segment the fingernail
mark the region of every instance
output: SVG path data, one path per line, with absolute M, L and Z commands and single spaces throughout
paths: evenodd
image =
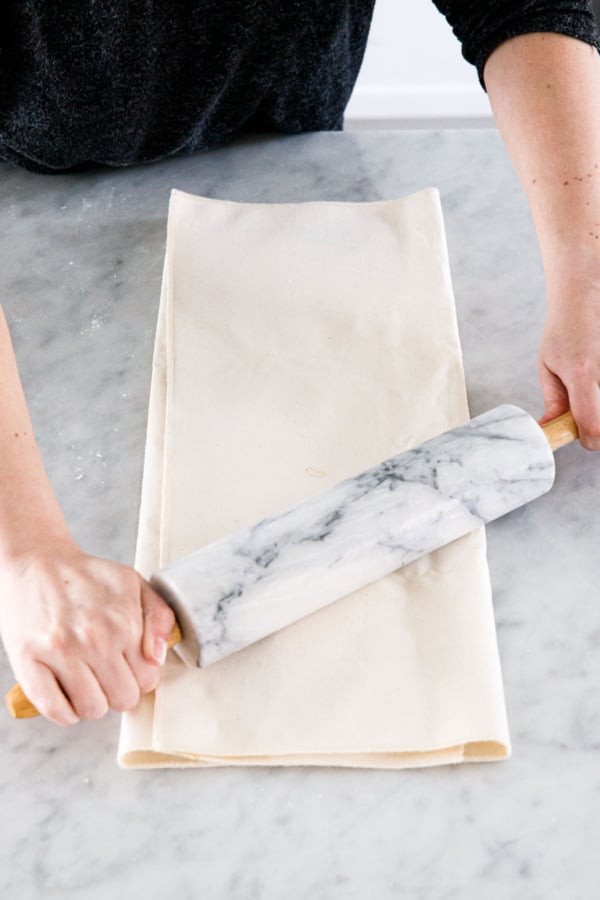
M 166 659 L 167 651 L 168 648 L 166 640 L 160 638 L 156 638 L 154 645 L 154 656 L 157 662 L 161 665 L 163 665 Z

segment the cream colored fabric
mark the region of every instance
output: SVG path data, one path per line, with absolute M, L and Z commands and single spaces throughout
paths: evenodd
M 157 567 L 296 502 L 468 418 L 460 350 L 438 193 L 429 188 L 403 200 L 370 203 L 236 204 L 173 192 L 170 206 L 165 270 L 156 340 L 136 566 L 147 576 Z M 123 767 L 303 764 L 391 768 L 501 759 L 509 755 L 509 740 L 482 530 L 348 596 L 253 646 L 206 669 L 190 669 L 171 651 L 156 697 L 145 697 L 136 712 L 124 715 L 118 759 Z

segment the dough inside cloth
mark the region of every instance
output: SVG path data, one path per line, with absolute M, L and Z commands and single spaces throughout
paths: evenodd
M 170 203 L 166 254 L 152 377 L 136 565 L 146 578 L 160 566 L 297 502 L 469 418 L 440 201 L 435 188 L 399 200 L 363 203 L 315 202 L 292 204 L 233 203 L 173 192 Z M 159 688 L 123 717 L 118 757 L 121 767 L 253 765 L 321 765 L 394 768 L 504 759 L 511 753 L 483 532 L 483 528 L 350 595 L 204 670 L 191 668 L 170 651 Z

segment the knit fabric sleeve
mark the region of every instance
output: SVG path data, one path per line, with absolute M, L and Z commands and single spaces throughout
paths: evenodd
M 476 67 L 481 85 L 485 89 L 483 70 L 488 57 L 498 45 L 508 39 L 519 35 L 537 32 L 550 32 L 564 34 L 588 43 L 600 51 L 600 39 L 592 8 L 591 0 L 434 0 L 435 5 L 446 18 L 462 46 L 462 53 L 466 60 Z

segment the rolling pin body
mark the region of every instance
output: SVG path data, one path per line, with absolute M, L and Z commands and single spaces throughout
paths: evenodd
M 577 429 L 569 412 L 541 428 L 533 418 L 516 406 L 505 405 L 492 410 L 413 449 L 393 457 L 297 505 L 205 547 L 156 573 L 150 582 L 173 606 L 182 634 L 176 625 L 169 642 L 187 663 L 200 666 L 214 663 L 373 581 L 544 494 L 554 484 L 553 450 L 577 438 Z M 7 704 L 14 717 L 25 718 L 38 714 L 17 684 L 7 695 Z
M 176 651 L 190 665 L 207 666 L 229 655 L 544 494 L 552 486 L 555 468 L 551 445 L 536 420 L 517 407 L 506 404 L 339 483 L 316 496 L 205 547 L 157 572 L 150 582 L 172 604 L 184 636 Z

